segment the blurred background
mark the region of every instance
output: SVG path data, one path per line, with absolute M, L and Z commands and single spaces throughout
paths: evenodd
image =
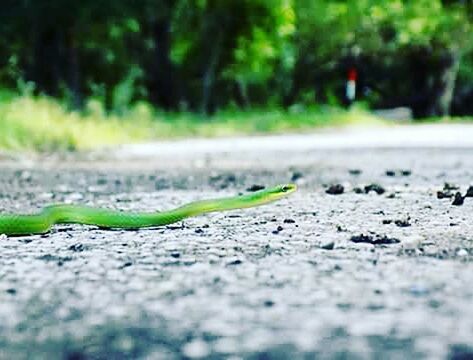
M 88 0 L 68 2 L 60 0 L 3 0 L 0 10 L 0 149 L 74 150 L 121 143 L 190 136 L 213 136 L 306 130 L 328 125 L 383 122 L 385 118 L 407 121 L 473 121 L 473 0 L 419 0 L 413 1 L 339 0 Z

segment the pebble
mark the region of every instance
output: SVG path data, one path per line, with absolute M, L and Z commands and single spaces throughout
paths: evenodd
M 387 175 L 385 176 L 389 176 L 393 177 L 397 175 L 404 176 L 409 176 L 413 173 L 411 172 L 413 171 L 406 169 L 402 170 L 397 170 L 399 171 L 391 170 L 386 170 L 385 174 Z
M 464 198 L 461 194 L 460 192 L 456 192 L 454 199 L 452 203 L 452 205 L 456 206 L 460 206 L 464 204 Z
M 411 220 L 408 218 L 406 219 L 395 220 L 395 222 L 394 222 L 396 226 L 401 227 L 407 227 L 411 226 L 411 224 L 409 220 Z
M 357 176 L 361 174 L 363 172 L 359 169 L 352 169 L 348 170 L 349 174 L 355 176 Z
M 445 182 L 444 185 L 443 190 L 449 191 L 454 190 L 458 190 L 459 188 L 459 186 Z
M 453 194 L 449 191 L 437 191 L 437 198 L 440 199 L 449 198 L 453 197 Z
M 333 241 L 326 241 L 328 242 L 324 242 L 320 245 L 320 249 L 321 248 L 325 250 L 333 250 L 335 245 L 335 242 Z
M 473 197 L 473 185 L 471 186 L 467 189 L 466 195 L 465 193 L 465 197 Z
M 344 189 L 343 185 L 339 184 L 333 184 L 335 185 L 331 185 L 325 192 L 328 194 L 333 195 L 338 195 L 343 194 L 344 190 Z
M 383 235 L 384 236 L 378 235 L 374 236 L 361 234 L 360 235 L 356 235 L 351 237 L 350 240 L 351 241 L 355 243 L 367 243 L 375 245 L 384 245 L 395 244 L 400 243 L 400 240 Z
M 383 194 L 386 191 L 381 185 L 373 183 L 373 184 L 366 185 L 364 188 L 365 193 L 368 193 L 372 191 L 376 192 L 379 195 Z
M 265 189 L 265 186 L 257 184 L 253 184 L 253 185 L 246 189 L 249 192 L 254 192 Z
M 0 241 L 4 241 L 7 240 L 7 235 L 5 234 L 0 234 Z
M 291 178 L 291 182 L 295 182 L 300 179 L 303 178 L 303 173 L 298 171 L 294 171 L 292 174 Z

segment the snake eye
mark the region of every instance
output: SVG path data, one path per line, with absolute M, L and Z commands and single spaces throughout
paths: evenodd
M 294 189 L 295 191 L 295 185 L 291 184 L 285 184 L 287 185 L 282 185 L 280 189 L 280 191 L 284 193 L 293 191 Z

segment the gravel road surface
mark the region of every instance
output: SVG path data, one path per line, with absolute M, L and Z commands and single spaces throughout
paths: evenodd
M 296 182 L 300 189 L 293 196 L 268 206 L 192 218 L 173 226 L 135 231 L 107 231 L 80 225 L 57 226 L 49 235 L 7 238 L 0 235 L 0 359 L 180 359 L 184 358 L 273 359 L 408 359 L 473 359 L 473 188 L 468 191 L 473 182 L 473 126 L 443 126 L 429 127 L 405 128 L 327 132 L 317 134 L 153 144 L 125 147 L 95 154 L 28 158 L 5 156 L 0 161 L 0 212 L 31 212 L 56 201 L 132 210 L 165 210 L 196 199 L 227 196 L 278 183 Z

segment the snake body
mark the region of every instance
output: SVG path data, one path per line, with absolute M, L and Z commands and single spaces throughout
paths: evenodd
M 168 211 L 158 212 L 130 212 L 76 205 L 58 204 L 45 207 L 38 213 L 29 215 L 21 214 L 0 214 L 0 234 L 11 236 L 42 234 L 49 232 L 53 225 L 70 223 L 90 225 L 108 229 L 134 229 L 146 227 L 153 227 L 171 224 L 187 218 L 211 212 L 222 211 L 260 206 L 280 199 L 288 195 L 296 190 L 296 184 L 286 184 L 248 194 L 225 198 L 196 201 Z

